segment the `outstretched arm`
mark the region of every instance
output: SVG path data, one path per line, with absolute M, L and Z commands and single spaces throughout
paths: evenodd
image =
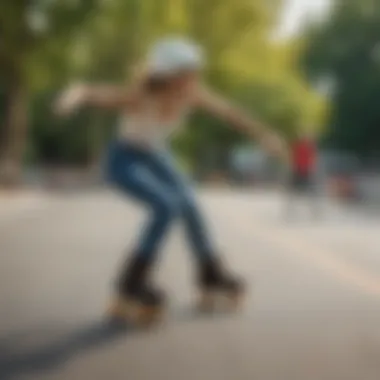
M 100 108 L 113 109 L 120 109 L 132 106 L 136 97 L 130 92 L 124 88 L 110 85 L 92 85 L 76 84 L 69 87 L 62 92 L 55 104 L 55 111 L 60 115 L 66 115 L 83 106 L 92 106 Z
M 277 156 L 288 159 L 288 150 L 287 145 L 281 137 L 258 121 L 254 120 L 237 107 L 233 105 L 215 93 L 207 89 L 203 88 L 197 92 L 196 101 L 196 106 L 229 123 L 236 128 L 244 132 L 258 140 L 268 151 Z

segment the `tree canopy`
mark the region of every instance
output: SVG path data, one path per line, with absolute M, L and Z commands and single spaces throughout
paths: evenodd
M 0 34 L 1 80 L 4 101 L 2 109 L 2 154 L 9 160 L 20 163 L 24 157 L 42 162 L 53 159 L 80 162 L 95 160 L 111 132 L 115 117 L 99 111 L 93 112 L 84 111 L 67 121 L 57 121 L 51 114 L 51 100 L 64 84 L 71 80 L 126 82 L 133 69 L 142 60 L 147 49 L 154 40 L 168 34 L 187 35 L 204 46 L 208 63 L 205 73 L 207 81 L 228 97 L 290 137 L 300 128 L 318 128 L 322 127 L 326 106 L 321 96 L 311 89 L 297 70 L 297 60 L 302 51 L 299 41 L 276 41 L 273 37 L 283 5 L 281 1 L 253 0 L 82 0 L 36 0 L 32 2 L 20 0 L 1 4 Z M 190 120 L 189 127 L 176 140 L 174 146 L 188 162 L 195 164 L 211 151 L 215 152 L 215 160 L 221 164 L 232 146 L 241 142 L 243 138 L 216 120 L 200 114 Z
M 310 80 L 315 83 L 328 77 L 333 84 L 331 96 L 331 116 L 329 120 L 326 138 L 328 144 L 334 147 L 354 152 L 364 157 L 380 151 L 380 109 L 377 103 L 380 95 L 380 2 L 369 0 L 356 1 L 350 0 L 336 0 L 330 17 L 322 23 L 310 27 L 306 36 L 306 47 L 302 66 Z

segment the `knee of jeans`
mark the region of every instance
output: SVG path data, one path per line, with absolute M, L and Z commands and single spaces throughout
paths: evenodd
M 178 203 L 179 211 L 186 214 L 186 213 L 190 212 L 196 208 L 195 204 L 192 198 L 185 196 L 178 199 Z
M 154 210 L 157 215 L 161 218 L 167 219 L 171 219 L 177 216 L 180 210 L 179 204 L 177 200 L 173 197 L 164 198 L 157 202 L 154 206 Z

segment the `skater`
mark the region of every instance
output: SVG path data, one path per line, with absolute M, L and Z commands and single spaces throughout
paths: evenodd
M 175 219 L 183 221 L 194 257 L 197 270 L 197 284 L 205 302 L 208 296 L 215 293 L 220 293 L 235 301 L 243 292 L 243 284 L 241 280 L 231 275 L 222 264 L 208 233 L 198 206 L 186 181 L 176 168 L 166 148 L 166 142 L 188 113 L 196 108 L 206 111 L 253 137 L 257 138 L 273 155 L 286 156 L 286 148 L 282 139 L 259 123 L 251 120 L 236 108 L 208 89 L 201 83 L 200 76 L 204 61 L 201 49 L 190 41 L 180 38 L 166 38 L 155 44 L 147 58 L 145 72 L 128 88 L 108 86 L 76 85 L 69 87 L 58 100 L 56 107 L 59 114 L 65 115 L 82 106 L 89 106 L 113 109 L 119 112 L 122 117 L 117 138 L 110 145 L 106 166 L 108 180 L 124 194 L 147 206 L 151 213 L 150 217 L 119 276 L 117 283 L 117 300 L 113 312 L 126 317 L 132 305 L 148 313 L 159 310 L 164 301 L 163 293 L 151 284 L 151 270 L 170 227 Z

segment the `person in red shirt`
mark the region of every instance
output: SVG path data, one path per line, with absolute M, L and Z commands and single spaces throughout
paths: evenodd
M 308 187 L 311 177 L 314 172 L 315 167 L 316 163 L 316 148 L 314 143 L 310 138 L 304 137 L 295 141 L 292 147 L 291 156 L 292 161 L 293 173 L 294 184 L 297 185 L 296 188 Z
M 291 199 L 288 206 L 291 207 L 294 195 L 307 195 L 314 199 L 313 195 L 315 194 L 315 178 L 317 163 L 317 149 L 315 141 L 310 135 L 304 134 L 296 139 L 291 146 L 290 167 L 290 195 Z

